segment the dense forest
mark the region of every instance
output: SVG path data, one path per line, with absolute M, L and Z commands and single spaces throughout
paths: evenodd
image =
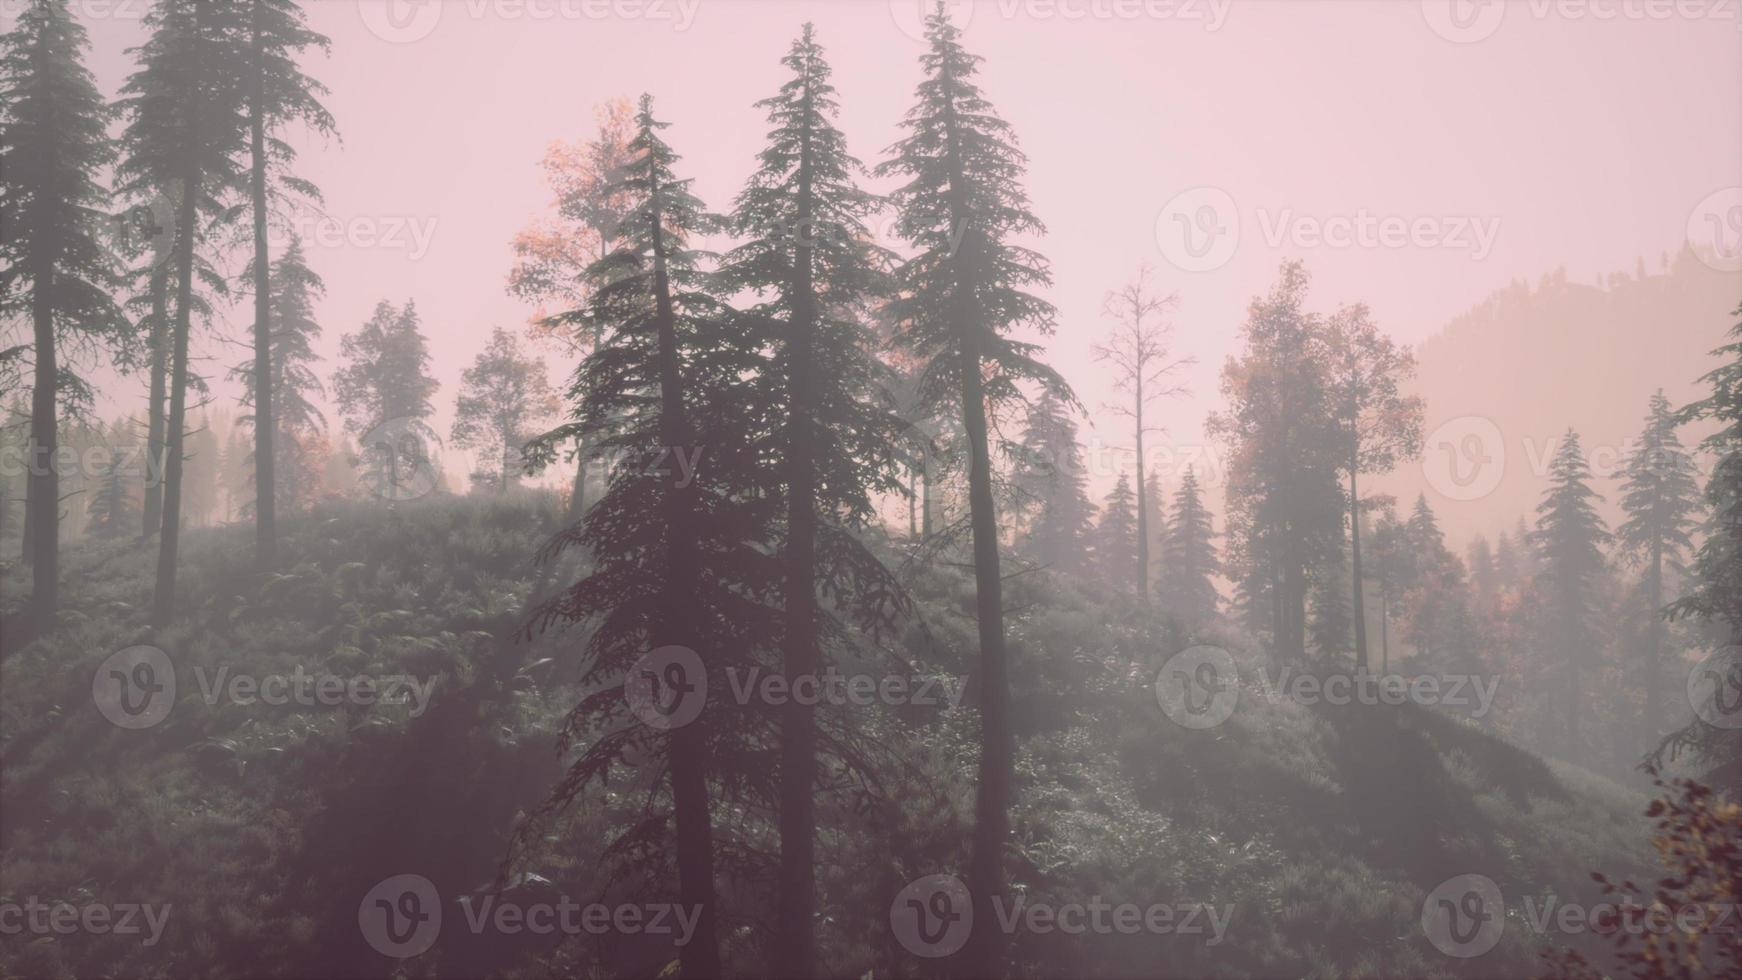
M 496 183 L 537 181 L 543 202 L 459 288 L 513 303 L 523 322 L 468 324 L 335 256 L 319 160 L 382 149 L 348 123 L 322 10 L 291 0 L 16 0 L 0 37 L 0 977 L 1742 977 L 1742 189 L 1672 244 L 1633 240 L 1634 268 L 1578 282 L 1562 266 L 1488 279 L 1450 321 L 1405 336 L 1329 262 L 1303 247 L 1267 266 L 1226 323 L 1191 312 L 1207 208 L 1137 220 L 1157 241 L 1113 269 L 1050 250 L 1047 219 L 1112 228 L 1128 214 L 1047 215 L 1002 82 L 1042 68 L 982 57 L 975 28 L 1016 7 L 904 4 L 877 77 L 836 78 L 834 52 L 882 43 L 825 31 L 798 3 L 778 7 L 787 35 L 719 34 L 736 59 L 765 59 L 777 80 L 751 105 L 730 104 L 673 64 L 662 89 L 571 91 L 512 109 L 549 149 Z M 757 142 L 716 197 L 718 156 L 668 104 L 693 106 L 697 89 Z M 847 127 L 861 86 L 901 90 L 886 147 Z M 467 137 L 464 115 L 407 87 L 402 112 Z M 362 17 L 378 39 L 417 44 L 420 21 L 388 7 Z M 129 17 L 126 52 L 97 67 L 91 35 Z M 1136 180 L 1081 144 L 1074 181 Z M 1087 276 L 1102 302 L 1089 318 L 1061 297 Z

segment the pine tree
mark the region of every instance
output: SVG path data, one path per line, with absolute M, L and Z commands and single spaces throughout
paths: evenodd
M 1136 590 L 1139 568 L 1138 531 L 1136 501 L 1129 476 L 1122 471 L 1113 488 L 1105 499 L 1100 519 L 1094 532 L 1094 551 L 1100 575 L 1117 591 Z
M 1742 647 L 1742 305 L 1731 314 L 1739 318 L 1729 333 L 1732 341 L 1712 351 L 1723 362 L 1700 380 L 1710 388 L 1710 395 L 1678 411 L 1677 422 L 1708 421 L 1720 426 L 1700 446 L 1713 460 L 1713 469 L 1704 491 L 1706 510 L 1705 535 L 1692 561 L 1690 591 L 1668 607 L 1671 618 L 1690 618 L 1714 628 L 1713 641 L 1720 648 Z M 1696 717 L 1692 727 L 1676 735 L 1675 746 L 1693 744 L 1709 763 L 1732 763 L 1742 755 L 1742 734 L 1711 727 Z M 1727 782 L 1733 786 L 1738 781 L 1732 768 Z
M 401 311 L 382 300 L 371 317 L 357 332 L 341 337 L 341 355 L 347 362 L 333 375 L 334 390 L 347 431 L 365 436 L 386 426 L 392 428 L 420 422 L 433 412 L 431 400 L 439 385 L 428 373 L 429 351 L 414 304 L 409 300 Z M 393 498 L 413 475 L 401 471 L 400 446 L 387 440 L 361 446 L 366 456 L 365 472 L 379 495 Z
M 1039 564 L 1065 573 L 1081 568 L 1092 529 L 1093 505 L 1087 496 L 1085 471 L 1076 425 L 1065 403 L 1051 392 L 1045 392 L 1028 406 L 1025 430 L 1012 483 L 1034 514 L 1021 541 L 1022 551 Z
M 1544 596 L 1545 637 L 1562 681 L 1565 748 L 1569 758 L 1582 750 L 1578 720 L 1583 706 L 1583 673 L 1597 640 L 1592 620 L 1596 613 L 1598 579 L 1605 567 L 1601 548 L 1609 539 L 1608 532 L 1592 501 L 1601 500 L 1589 486 L 1590 474 L 1577 434 L 1569 429 L 1550 464 L 1549 487 L 1537 509 L 1537 526 L 1531 538 L 1541 569 L 1536 581 Z
M 89 391 L 65 356 L 63 341 L 118 343 L 126 340 L 130 325 L 109 296 L 116 281 L 116 263 L 102 232 L 101 208 L 108 200 L 96 177 L 116 156 L 105 129 L 111 116 L 82 60 L 88 36 L 61 0 L 32 0 L 0 42 L 0 214 L 0 317 L 30 319 L 34 368 L 26 476 L 26 526 L 31 535 L 32 615 L 38 634 L 52 628 L 58 608 L 61 489 L 55 465 L 61 400 L 88 401 Z
M 167 339 L 168 387 L 164 431 L 163 511 L 152 622 L 166 627 L 174 615 L 185 451 L 187 393 L 191 383 L 189 345 L 193 311 L 197 242 L 202 237 L 201 216 L 220 213 L 222 192 L 237 181 L 233 158 L 242 143 L 241 88 L 247 65 L 241 47 L 240 7 L 189 0 L 159 0 L 144 19 L 151 36 L 136 52 L 140 67 L 125 83 L 122 104 L 130 119 L 123 138 L 127 154 L 119 169 L 129 187 L 170 200 L 174 206 L 174 320 Z
M 1213 580 L 1221 568 L 1215 545 L 1212 519 L 1202 500 L 1194 468 L 1188 467 L 1175 494 L 1171 518 L 1167 526 L 1166 552 L 1170 561 L 1164 570 L 1163 591 L 1168 608 L 1192 626 L 1202 626 L 1213 620 L 1219 611 L 1220 597 Z
M 309 477 L 316 465 L 309 455 L 311 443 L 325 432 L 326 418 L 314 400 L 325 396 L 325 388 L 312 366 L 321 359 L 313 347 L 323 328 L 314 320 L 314 304 L 325 291 L 323 280 L 307 266 L 300 239 L 293 237 L 285 252 L 273 266 L 270 276 L 269 316 L 272 325 L 267 359 L 272 422 L 278 432 L 268 440 L 255 438 L 253 482 L 270 477 L 277 480 L 277 489 L 268 496 L 255 488 L 253 511 L 257 522 L 266 519 L 258 509 L 267 498 L 289 510 L 301 509 L 315 490 Z M 242 383 L 241 405 L 256 407 L 256 412 L 242 415 L 239 420 L 252 426 L 268 424 L 259 411 L 260 400 L 256 395 L 261 361 L 258 356 L 232 369 L 231 376 Z M 258 463 L 262 444 L 271 446 L 277 458 L 269 468 Z M 257 545 L 270 553 L 270 539 L 263 543 L 257 534 Z M 252 269 L 243 276 L 252 282 Z
M 131 485 L 124 455 L 119 452 L 112 452 L 99 488 L 92 501 L 88 513 L 87 533 L 97 540 L 112 540 L 128 536 L 136 529 Z
M 643 96 L 630 149 L 633 160 L 615 187 L 629 201 L 614 250 L 589 268 L 586 305 L 551 319 L 554 325 L 601 329 L 603 341 L 587 358 L 570 387 L 575 419 L 559 436 L 606 437 L 601 446 L 620 458 L 602 499 L 544 549 L 547 560 L 576 545 L 591 553 L 594 567 L 582 580 L 540 607 L 533 624 L 539 631 L 554 623 L 594 621 L 583 684 L 597 692 L 578 703 L 564 728 L 564 743 L 583 737 L 588 743 L 550 800 L 559 807 L 586 786 L 605 779 L 626 752 L 652 760 L 663 777 L 653 791 L 669 788 L 675 848 L 660 815 L 619 840 L 613 855 L 646 861 L 674 851 L 681 902 L 701 910 L 692 939 L 681 949 L 681 974 L 693 978 L 721 976 L 715 897 L 716 831 L 709 812 L 710 782 L 731 796 L 764 782 L 766 760 L 750 754 L 774 738 L 763 714 L 714 699 L 696 720 L 665 730 L 622 720 L 627 707 L 621 691 L 609 688 L 652 648 L 683 647 L 695 652 L 705 676 L 685 682 L 724 691 L 729 670 L 749 669 L 755 652 L 778 642 L 766 600 L 780 580 L 777 562 L 762 551 L 777 503 L 763 494 L 767 478 L 750 425 L 765 413 L 760 394 L 743 381 L 760 367 L 741 318 L 731 317 L 712 293 L 693 240 L 718 224 L 672 169 L 677 156 L 660 136 L 650 97 Z M 677 479 L 665 454 L 692 448 L 708 454 L 690 482 Z
M 1485 535 L 1476 535 L 1468 545 L 1466 562 L 1469 568 L 1471 585 L 1475 596 L 1484 609 L 1491 609 L 1500 589 L 1494 553 Z
M 1644 586 L 1650 617 L 1644 663 L 1646 702 L 1644 725 L 1653 741 L 1661 735 L 1662 662 L 1665 640 L 1661 612 L 1666 602 L 1666 571 L 1679 576 L 1685 571 L 1684 563 L 1693 546 L 1690 532 L 1696 527 L 1699 502 L 1695 463 L 1676 436 L 1677 423 L 1669 402 L 1660 388 L 1650 399 L 1645 427 L 1624 471 L 1622 506 L 1627 516 L 1615 533 L 1620 552 L 1636 565 L 1644 565 Z
M 1517 590 L 1522 583 L 1522 575 L 1518 549 L 1513 537 L 1503 530 L 1496 543 L 1494 564 L 1495 570 L 1495 578 L 1498 588 L 1511 591 Z
M 1341 656 L 1351 647 L 1352 627 L 1349 591 L 1344 585 L 1349 579 L 1348 563 L 1343 553 L 1338 551 L 1322 559 L 1309 570 L 1308 637 L 1319 655 L 1334 654 Z
M 556 412 L 556 399 L 541 360 L 523 355 L 515 338 L 502 328 L 495 328 L 487 347 L 478 355 L 472 366 L 464 370 L 451 433 L 457 447 L 482 451 L 485 459 L 492 462 L 487 471 L 497 493 L 505 493 L 516 481 L 525 464 L 522 448 L 534 433 L 536 425 Z
M 279 434 L 298 432 L 299 426 L 277 421 L 280 370 L 273 365 L 279 333 L 273 326 L 273 301 L 279 291 L 273 287 L 268 232 L 270 200 L 287 191 L 319 200 L 313 185 L 284 173 L 295 158 L 293 146 L 275 135 L 286 124 L 299 123 L 320 134 L 334 133 L 334 120 L 320 100 L 326 88 L 302 72 L 297 59 L 307 48 L 329 49 L 328 38 L 308 28 L 305 14 L 296 0 L 247 0 L 242 14 L 246 23 L 246 107 L 248 131 L 247 163 L 253 243 L 251 275 L 255 298 L 253 385 L 256 476 L 256 564 L 262 571 L 272 567 L 276 545 L 277 463 L 280 458 L 300 456 L 300 450 L 274 449 Z
M 1002 856 L 1008 836 L 1015 754 L 1004 625 L 997 514 L 993 495 L 988 413 L 1020 396 L 1018 382 L 1030 379 L 1071 400 L 1062 378 L 1033 358 L 1038 348 L 1009 337 L 1019 327 L 1047 335 L 1054 328 L 1054 308 L 1026 290 L 1047 285 L 1051 276 L 1042 257 L 1008 239 L 1044 232 L 1019 184 L 1026 164 L 1012 133 L 974 83 L 980 59 L 964 50 L 941 2 L 926 19 L 927 50 L 920 59 L 925 77 L 904 123 L 906 133 L 877 172 L 905 181 L 891 196 L 898 211 L 897 231 L 918 252 L 897 270 L 898 299 L 890 305 L 900 341 L 923 366 L 918 390 L 922 406 L 955 406 L 966 438 L 980 661 L 975 675 L 982 730 L 974 838 L 968 878 L 976 916 L 990 923 L 1005 889 Z M 974 930 L 965 958 L 970 971 L 990 976 L 1004 970 L 1005 939 L 998 928 Z
M 1158 475 L 1152 470 L 1147 478 L 1145 491 L 1140 495 L 1144 517 L 1140 522 L 1143 540 L 1147 543 L 1148 562 L 1144 564 L 1146 580 L 1155 584 L 1155 590 L 1159 591 L 1160 585 L 1168 560 L 1166 548 L 1166 535 L 1168 519 L 1167 501 Z
M 778 541 L 785 617 L 781 670 L 790 683 L 820 673 L 824 637 L 845 635 L 830 606 L 851 608 L 872 631 L 888 617 L 893 579 L 851 532 L 865 527 L 874 511 L 872 493 L 899 490 L 893 447 L 901 428 L 883 388 L 888 371 L 871 353 L 875 340 L 865 323 L 887 286 L 888 255 L 874 245 L 864 222 L 880 204 L 858 186 L 864 172 L 835 123 L 838 107 L 829 64 L 808 23 L 781 62 L 790 75 L 777 94 L 757 104 L 768 113 L 770 132 L 756 169 L 736 201 L 732 229 L 750 240 L 725 255 L 719 278 L 722 294 L 750 293 L 757 301 L 744 318 L 773 355 L 762 375 L 763 398 L 774 407 L 773 456 L 777 460 L 776 493 L 785 503 L 784 538 Z M 815 794 L 819 788 L 817 717 L 814 707 L 792 698 L 781 709 L 780 867 L 771 972 L 783 976 L 815 976 Z M 835 603 L 818 602 L 824 582 Z

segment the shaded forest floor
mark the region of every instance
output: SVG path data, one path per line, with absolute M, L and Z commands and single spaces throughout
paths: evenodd
M 432 952 L 402 963 L 371 950 L 358 929 L 358 903 L 377 881 L 406 872 L 427 876 L 454 910 L 491 892 L 515 826 L 562 775 L 555 734 L 578 693 L 580 634 L 522 635 L 529 604 L 574 570 L 535 567 L 529 560 L 560 517 L 552 498 L 531 494 L 506 498 L 435 498 L 403 505 L 332 504 L 285 521 L 282 575 L 253 575 L 250 526 L 191 531 L 184 546 L 182 622 L 156 635 L 146 625 L 155 551 L 135 544 L 74 546 L 66 556 L 62 627 L 0 660 L 0 901 L 170 904 L 162 940 L 89 934 L 22 937 L 0 947 L 0 976 L 232 976 L 240 963 L 257 976 L 655 976 L 672 950 L 652 940 L 507 935 L 446 927 Z M 1151 684 L 1166 656 L 1195 641 L 1223 646 L 1254 673 L 1264 656 L 1231 626 L 1192 636 L 1126 597 L 1088 596 L 1037 573 L 1011 577 L 1007 597 L 1021 751 L 1010 863 L 1013 888 L 1031 902 L 1197 902 L 1233 908 L 1226 936 L 1017 934 L 1013 947 L 1017 976 L 1530 976 L 1551 940 L 1527 929 L 1519 899 L 1596 902 L 1589 871 L 1640 876 L 1648 864 L 1643 796 L 1579 769 L 1547 763 L 1461 720 L 1413 706 L 1309 707 L 1245 695 L 1225 725 L 1188 731 L 1163 716 Z M 966 868 L 978 725 L 969 706 L 856 708 L 853 723 L 887 760 L 872 780 L 846 781 L 820 804 L 818 932 L 824 959 L 844 976 L 931 976 L 938 966 L 905 953 L 889 933 L 889 902 L 909 880 Z M 509 895 L 669 899 L 670 882 L 613 878 L 597 859 L 605 846 L 643 818 L 645 776 L 587 792 L 510 868 Z M 724 851 L 741 873 L 721 881 L 728 962 L 756 976 L 765 954 L 775 840 L 771 815 L 725 800 L 716 811 Z M 920 671 L 965 674 L 973 661 L 972 577 L 943 563 L 904 570 L 925 619 L 864 662 L 895 656 Z M 1493 877 L 1508 899 L 1508 929 L 1496 950 L 1467 962 L 1440 955 L 1419 927 L 1423 896 L 1443 879 L 1467 872 Z M 290 675 L 299 670 L 342 677 L 407 675 L 434 684 L 428 704 L 264 705 L 204 694 L 221 677 Z M 113 725 L 93 705 L 93 678 L 106 657 L 136 643 L 163 648 L 176 668 L 177 700 L 164 722 L 138 731 Z M 29 571 L 9 563 L 0 573 L 0 617 L 15 613 Z M 895 543 L 877 542 L 895 565 L 905 560 Z

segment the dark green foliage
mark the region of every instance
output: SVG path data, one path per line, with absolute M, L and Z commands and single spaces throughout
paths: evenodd
M 1076 424 L 1065 401 L 1049 390 L 1028 406 L 1027 418 L 1012 483 L 1020 495 L 1018 512 L 1031 514 L 1019 547 L 1032 560 L 1061 574 L 1080 573 L 1086 566 L 1092 528 L 1093 506 L 1086 493 L 1086 475 Z
M 1135 593 L 1139 571 L 1137 540 L 1136 498 L 1128 475 L 1122 471 L 1106 498 L 1093 537 L 1097 570 L 1102 579 L 1116 591 Z
M 271 326 L 270 386 L 276 437 L 270 441 L 278 461 L 273 471 L 279 488 L 274 498 L 288 510 L 303 509 L 316 492 L 312 473 L 317 467 L 311 456 L 315 443 L 326 431 L 326 418 L 313 399 L 325 397 L 325 388 L 313 366 L 322 359 L 314 351 L 314 343 L 323 329 L 314 319 L 314 304 L 325 292 L 324 281 L 307 266 L 300 240 L 294 238 L 283 256 L 274 265 L 270 276 Z M 242 406 L 255 405 L 256 363 L 252 360 L 231 368 L 231 377 L 242 382 Z M 252 426 L 257 422 L 254 413 L 241 415 L 237 421 Z M 252 269 L 244 273 L 244 280 L 252 283 Z
M 1167 562 L 1163 569 L 1162 593 L 1165 606 L 1189 625 L 1201 626 L 1212 621 L 1219 611 L 1220 599 L 1214 580 L 1221 570 L 1214 539 L 1212 519 L 1202 500 L 1194 467 L 1188 467 L 1174 499 L 1172 512 L 1166 530 L 1165 554 Z

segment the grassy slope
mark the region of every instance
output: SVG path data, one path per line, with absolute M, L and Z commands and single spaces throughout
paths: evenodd
M 556 517 L 548 500 L 512 501 L 436 499 L 398 507 L 328 507 L 287 524 L 286 573 L 261 584 L 247 572 L 252 532 L 243 526 L 192 533 L 185 552 L 183 624 L 154 638 L 144 624 L 153 555 L 134 546 L 78 547 L 67 563 L 67 623 L 53 636 L 0 659 L 0 899 L 172 903 L 171 925 L 156 949 L 119 937 L 73 936 L 0 945 L 0 976 L 202 976 L 249 971 L 290 976 L 385 976 L 398 965 L 366 948 L 356 930 L 357 900 L 382 877 L 421 872 L 449 898 L 476 890 L 493 877 L 517 813 L 535 804 L 557 775 L 553 731 L 574 694 L 576 636 L 515 639 L 540 573 L 527 560 Z M 1588 895 L 1588 869 L 1634 872 L 1642 861 L 1643 799 L 1581 771 L 1552 767 L 1466 724 L 1411 708 L 1310 709 L 1245 695 L 1233 720 L 1215 730 L 1185 731 L 1162 717 L 1149 686 L 1157 666 L 1185 640 L 1116 599 L 1088 599 L 1027 574 L 1011 579 L 1011 640 L 1025 735 L 1012 880 L 1030 900 L 1234 903 L 1227 942 L 1215 947 L 1180 937 L 1020 936 L 1014 946 L 1022 975 L 1435 976 L 1529 974 L 1537 950 L 1518 911 L 1524 894 Z M 972 803 L 972 712 L 864 719 L 907 763 L 882 786 L 897 802 L 823 808 L 822 939 L 828 959 L 855 973 L 912 974 L 926 967 L 892 946 L 883 909 L 907 879 L 962 867 Z M 433 707 L 416 719 L 402 707 L 308 709 L 204 703 L 194 672 L 226 666 L 260 676 L 304 669 L 439 677 Z M 436 951 L 404 967 L 411 976 L 541 975 L 540 960 L 576 976 L 604 958 L 625 975 L 656 970 L 667 950 L 473 937 L 446 925 Z M 1417 923 L 1424 892 L 1446 876 L 1479 871 L 1499 881 L 1512 909 L 1502 946 L 1473 962 L 1447 960 L 1424 941 Z M 525 865 L 583 902 L 613 889 L 592 858 L 640 812 L 635 787 L 615 785 L 590 797 Z M 107 654 L 144 641 L 169 651 L 182 687 L 169 720 L 146 731 L 122 731 L 102 719 L 90 701 L 91 676 Z M 913 577 L 929 626 L 902 639 L 909 659 L 957 672 L 972 662 L 971 580 L 940 567 Z M 754 969 L 762 926 L 745 913 L 768 903 L 750 884 L 729 897 L 737 961 Z M 747 849 L 767 851 L 766 822 L 744 820 Z M 1259 661 L 1232 635 L 1219 638 L 1253 671 Z M 0 596 L 14 597 L 20 570 L 4 569 Z

